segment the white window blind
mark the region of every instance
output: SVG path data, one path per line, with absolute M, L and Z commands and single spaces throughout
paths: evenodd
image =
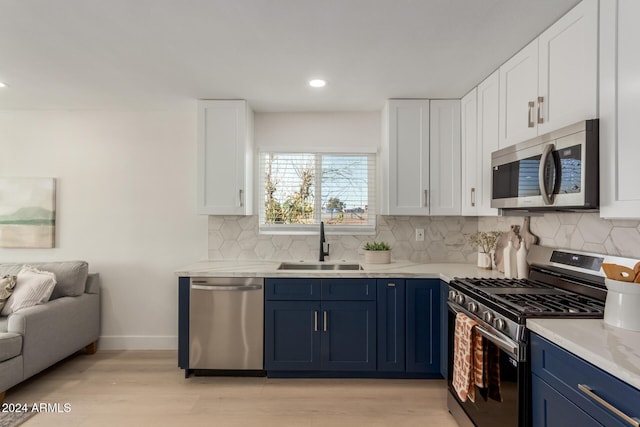
M 342 234 L 375 234 L 375 154 L 261 152 L 259 156 L 260 170 L 260 192 L 259 209 L 260 233 L 317 233 L 318 225 L 323 220 L 327 233 Z

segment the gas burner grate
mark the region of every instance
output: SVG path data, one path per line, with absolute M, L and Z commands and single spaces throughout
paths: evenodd
M 602 314 L 604 311 L 604 302 L 574 294 L 564 293 L 563 294 L 541 295 L 530 295 L 526 294 L 520 295 L 502 295 L 494 297 L 525 314 L 542 314 L 585 315 Z
M 496 278 L 487 279 L 477 278 L 473 278 L 471 279 L 462 279 L 460 280 L 472 288 L 516 288 L 539 289 L 552 289 L 553 286 L 527 279 L 518 279 Z

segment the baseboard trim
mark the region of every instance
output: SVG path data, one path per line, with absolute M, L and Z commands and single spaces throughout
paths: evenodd
M 178 346 L 178 340 L 177 336 L 101 336 L 98 341 L 98 350 L 177 350 Z

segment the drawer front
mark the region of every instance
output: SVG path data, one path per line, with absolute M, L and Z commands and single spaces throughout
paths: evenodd
M 580 383 L 592 389 L 593 393 L 630 417 L 640 418 L 640 390 L 633 387 L 545 339 L 535 334 L 531 334 L 531 371 L 599 422 L 608 426 L 629 426 L 623 420 L 577 387 Z
M 322 279 L 322 301 L 347 301 L 351 300 L 364 301 L 376 301 L 376 279 Z
M 290 300 L 293 301 L 319 301 L 321 296 L 321 279 L 295 278 L 272 278 L 265 280 L 265 300 L 284 301 Z
M 532 427 L 539 427 L 566 426 L 595 427 L 600 427 L 603 425 L 598 422 L 541 379 L 534 374 L 532 377 Z

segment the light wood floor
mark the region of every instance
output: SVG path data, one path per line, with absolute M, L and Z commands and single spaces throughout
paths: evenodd
M 183 372 L 177 368 L 177 353 L 173 351 L 100 351 L 94 355 L 75 355 L 9 391 L 5 402 L 48 403 L 71 404 L 69 413 L 40 413 L 24 423 L 24 427 L 47 426 L 80 426 L 84 427 L 119 426 L 270 426 L 318 427 L 363 426 L 371 427 L 382 426 L 457 426 L 446 408 L 445 380 L 282 379 L 213 377 L 194 377 L 185 380 Z

